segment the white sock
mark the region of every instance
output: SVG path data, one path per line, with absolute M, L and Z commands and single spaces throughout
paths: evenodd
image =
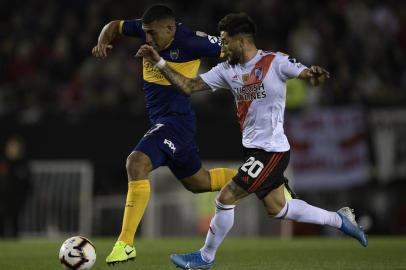
M 287 201 L 284 207 L 275 217 L 278 218 L 291 220 L 308 223 L 323 225 L 328 225 L 336 228 L 340 228 L 342 224 L 342 220 L 340 216 L 335 212 L 328 211 L 311 205 L 306 202 L 302 200 L 296 199 L 292 199 Z
M 209 230 L 206 237 L 205 245 L 200 249 L 202 256 L 203 260 L 207 262 L 211 262 L 214 260 L 216 252 L 218 248 L 229 231 L 232 227 L 234 222 L 234 211 L 235 205 L 224 205 L 216 200 L 216 212 L 214 216 L 211 221 Z

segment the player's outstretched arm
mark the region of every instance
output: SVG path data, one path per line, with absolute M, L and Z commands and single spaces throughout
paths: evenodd
M 103 27 L 98 38 L 98 42 L 96 46 L 94 46 L 92 50 L 92 54 L 97 58 L 103 59 L 106 58 L 109 52 L 113 47 L 111 43 L 116 37 L 120 35 L 120 31 L 119 29 L 120 25 L 120 21 L 119 20 L 115 20 L 110 22 Z
M 312 66 L 308 69 L 304 69 L 299 75 L 298 78 L 300 79 L 307 80 L 314 86 L 316 86 L 325 81 L 325 80 L 330 78 L 330 73 L 326 70 L 323 68 L 319 66 Z
M 170 66 L 166 65 L 166 61 L 162 58 L 160 56 L 156 50 L 152 46 L 146 45 L 142 45 L 136 53 L 136 57 L 142 57 L 153 64 L 154 66 L 158 68 L 168 81 L 184 93 L 188 95 L 198 91 L 210 90 L 210 88 L 199 76 L 195 78 L 191 79 L 186 77 L 172 69 Z

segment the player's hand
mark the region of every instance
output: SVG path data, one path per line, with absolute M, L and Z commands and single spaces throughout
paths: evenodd
M 108 44 L 98 44 L 92 48 L 92 53 L 96 58 L 103 59 L 107 57 L 110 51 L 113 47 L 112 45 Z
M 145 44 L 140 47 L 135 56 L 135 57 L 144 58 L 148 61 L 155 65 L 161 58 L 161 57 L 158 53 L 152 46 Z
M 330 77 L 330 73 L 325 69 L 319 66 L 311 66 L 308 73 L 310 77 L 317 77 L 315 78 L 322 76 L 326 76 L 326 78 L 328 78 Z
M 324 82 L 325 80 L 330 78 L 330 73 L 325 69 L 319 66 L 311 66 L 307 73 L 309 79 L 311 84 L 315 86 L 319 85 L 319 84 Z

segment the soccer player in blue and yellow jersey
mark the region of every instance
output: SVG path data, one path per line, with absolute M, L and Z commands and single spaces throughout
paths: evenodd
M 150 187 L 148 176 L 151 171 L 160 166 L 168 166 L 173 173 L 189 191 L 196 193 L 220 190 L 237 172 L 226 168 L 216 168 L 208 171 L 203 168 L 194 139 L 195 127 L 195 115 L 190 104 L 190 98 L 173 87 L 158 70 L 147 61 L 143 60 L 143 73 L 146 101 L 151 127 L 130 154 L 127 159 L 128 189 L 121 234 L 106 261 L 109 264 L 131 260 L 135 258 L 136 252 L 133 244 L 135 233 L 148 202 L 150 193 Z M 111 42 L 119 35 L 139 38 L 144 42 L 154 47 L 170 66 L 185 76 L 191 78 L 196 77 L 201 57 L 220 57 L 221 49 L 218 38 L 201 34 L 191 30 L 182 24 L 176 21 L 173 11 L 167 6 L 159 4 L 152 6 L 146 10 L 141 19 L 109 22 L 102 30 L 97 44 L 92 51 L 93 55 L 98 58 L 106 58 L 112 48 Z

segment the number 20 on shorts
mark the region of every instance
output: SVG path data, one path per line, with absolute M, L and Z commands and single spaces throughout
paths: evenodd
M 251 156 L 247 160 L 241 167 L 241 169 L 242 171 L 247 173 L 251 178 L 256 178 L 260 173 L 263 170 L 264 166 L 262 162 L 258 160 L 255 160 L 255 158 Z

